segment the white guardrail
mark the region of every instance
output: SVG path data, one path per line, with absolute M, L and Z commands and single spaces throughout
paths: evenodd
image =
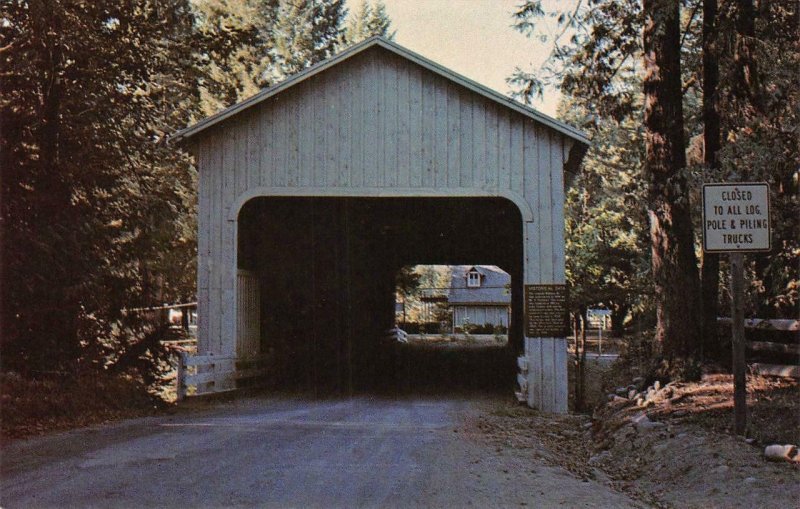
M 265 357 L 257 357 L 245 359 L 240 359 L 234 356 L 204 355 L 190 355 L 185 352 L 180 352 L 177 374 L 177 397 L 179 401 L 183 400 L 187 397 L 231 391 L 238 388 L 241 380 L 263 378 L 266 374 Z

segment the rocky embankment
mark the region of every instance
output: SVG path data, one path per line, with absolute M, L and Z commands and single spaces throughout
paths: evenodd
M 591 417 L 583 414 L 551 415 L 508 403 L 489 404 L 472 424 L 472 436 L 489 441 L 500 450 L 514 449 L 514 453 L 563 467 L 582 479 L 596 481 L 632 496 L 648 507 L 679 508 L 778 508 L 799 507 L 800 464 L 794 447 L 760 441 L 762 437 L 795 436 L 790 429 L 797 418 L 785 404 L 796 405 L 797 386 L 766 380 L 749 381 L 749 404 L 755 407 L 765 402 L 772 413 L 762 408 L 751 417 L 751 424 L 760 428 L 773 426 L 784 430 L 756 429 L 752 434 L 760 438 L 736 437 L 724 428 L 730 414 L 730 380 L 724 376 L 709 377 L 700 382 L 645 385 L 640 378 L 629 386 L 617 388 Z M 768 458 L 764 449 L 771 445 L 780 445 L 768 450 L 776 458 Z M 787 420 L 781 421 L 777 415 L 784 415 Z
M 617 388 L 609 397 L 609 402 L 594 413 L 594 452 L 587 462 L 606 473 L 618 489 L 633 493 L 655 505 L 670 507 L 710 507 L 731 508 L 770 507 L 781 508 L 797 506 L 800 483 L 797 448 L 790 444 L 771 444 L 766 447 L 753 438 L 738 437 L 728 433 L 721 433 L 699 423 L 701 413 L 714 411 L 715 400 L 700 390 L 704 383 L 692 384 L 670 383 L 663 386 L 658 382 L 645 388 L 642 379 L 636 379 L 630 386 Z

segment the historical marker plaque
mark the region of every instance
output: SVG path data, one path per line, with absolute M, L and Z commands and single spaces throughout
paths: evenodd
M 566 337 L 569 333 L 569 317 L 567 307 L 567 287 L 563 284 L 541 284 L 537 285 L 525 285 L 525 337 Z

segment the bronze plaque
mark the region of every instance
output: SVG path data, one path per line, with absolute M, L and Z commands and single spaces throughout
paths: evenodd
M 525 285 L 525 337 L 555 337 L 562 338 L 569 335 L 569 316 L 567 306 L 567 287 L 563 284 L 541 284 L 537 285 Z

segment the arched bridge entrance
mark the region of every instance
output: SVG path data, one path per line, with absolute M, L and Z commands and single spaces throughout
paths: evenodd
M 239 349 L 270 353 L 272 375 L 277 382 L 327 392 L 350 393 L 364 389 L 389 389 L 404 384 L 402 361 L 397 358 L 396 341 L 386 338 L 386 332 L 395 325 L 395 276 L 403 266 L 421 264 L 459 265 L 489 263 L 505 268 L 512 276 L 512 302 L 517 303 L 507 355 L 494 358 L 493 363 L 505 359 L 508 365 L 499 374 L 495 386 L 505 381 L 509 389 L 515 380 L 513 367 L 516 362 L 514 352 L 522 350 L 522 218 L 515 204 L 499 198 L 378 198 L 262 197 L 249 200 L 239 213 L 237 269 L 258 281 L 258 306 L 239 309 L 240 321 L 260 329 L 256 345 L 241 345 Z M 473 378 L 477 373 L 453 373 L 450 377 Z M 454 386 L 469 386 L 465 381 L 454 378 L 449 381 Z

